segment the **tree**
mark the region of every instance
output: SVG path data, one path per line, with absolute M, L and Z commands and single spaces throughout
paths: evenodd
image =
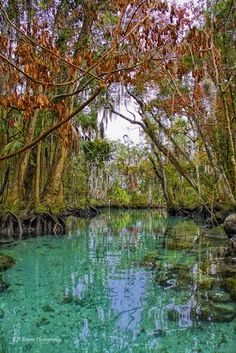
M 126 62 L 121 60 L 127 45 L 126 40 L 133 34 L 138 31 L 148 18 L 143 8 L 138 9 L 134 3 L 129 1 L 92 1 L 87 2 L 61 2 L 51 1 L 48 7 L 45 2 L 19 2 L 15 5 L 17 9 L 17 18 L 13 18 L 13 2 L 2 2 L 1 7 L 1 34 L 0 41 L 1 51 L 0 58 L 2 62 L 0 75 L 3 83 L 0 99 L 1 109 L 1 120 L 3 124 L 3 142 L 1 161 L 14 157 L 14 165 L 9 162 L 5 162 L 5 170 L 9 164 L 13 174 L 8 183 L 9 188 L 4 190 L 4 205 L 15 209 L 24 208 L 34 200 L 34 208 L 41 202 L 46 208 L 57 212 L 63 205 L 63 174 L 68 157 L 71 139 L 76 133 L 72 119 L 93 102 L 100 93 L 123 71 L 129 72 L 133 69 L 133 65 L 129 65 L 129 55 Z M 130 22 L 134 10 L 138 15 L 138 20 L 134 24 Z M 33 184 L 34 196 L 30 194 Z M 42 166 L 46 167 L 42 177 Z M 37 145 L 36 151 L 31 148 Z M 32 184 L 28 183 L 31 178 Z
M 170 162 L 178 173 L 195 192 L 195 203 L 213 205 L 216 201 L 235 203 L 235 133 L 234 119 L 235 115 L 234 80 L 235 47 L 233 44 L 234 4 L 231 0 L 227 2 L 217 2 L 206 9 L 203 7 L 200 12 L 195 9 L 191 11 L 192 19 L 191 24 L 187 7 L 171 5 L 166 10 L 165 26 L 156 29 L 158 41 L 155 37 L 148 41 L 149 49 L 153 54 L 152 58 L 144 71 L 137 72 L 132 82 L 125 82 L 128 99 L 133 99 L 141 116 L 141 121 L 133 120 L 122 114 L 113 107 L 112 112 L 134 124 L 141 126 L 146 135 L 168 164 Z M 159 155 L 152 156 L 153 165 L 158 173 L 161 169 Z M 163 176 L 160 172 L 158 177 L 162 184 L 167 198 L 166 187 L 163 183 Z M 226 50 L 231 44 L 232 49 L 229 54 Z M 164 46 L 157 45 L 159 40 Z

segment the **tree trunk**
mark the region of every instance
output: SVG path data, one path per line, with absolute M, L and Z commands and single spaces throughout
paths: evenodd
M 196 183 L 194 179 L 193 179 L 189 176 L 187 171 L 182 167 L 177 159 L 172 152 L 165 147 L 158 139 L 149 124 L 147 120 L 145 122 L 144 120 L 145 126 L 145 131 L 159 151 L 165 155 L 170 161 L 179 173 L 179 174 L 183 176 L 183 177 L 196 192 L 198 193 L 198 188 Z
M 14 204 L 18 201 L 20 201 L 23 199 L 24 191 L 24 184 L 26 176 L 30 158 L 31 151 L 30 149 L 25 152 L 22 155 L 18 160 L 18 162 L 15 168 L 17 171 L 14 176 L 11 188 L 11 191 L 8 196 L 6 202 L 6 204 L 10 205 Z M 24 145 L 27 145 L 33 141 L 34 135 L 37 119 L 37 110 L 35 113 L 30 119 L 27 124 L 26 130 L 25 133 L 25 138 Z
M 41 142 L 37 145 L 36 156 L 36 163 L 35 180 L 35 205 L 36 207 L 39 206 L 40 202 L 40 183 L 41 177 L 40 179 L 41 169 Z
M 159 169 L 155 162 L 155 161 L 152 157 L 152 155 L 149 155 L 149 158 L 152 164 L 153 168 L 154 171 L 161 185 L 162 190 L 164 199 L 165 199 L 167 209 L 168 208 L 172 208 L 174 207 L 174 203 L 170 194 L 167 187 L 167 182 L 165 172 L 163 166 L 159 157 L 157 153 L 155 153 L 155 155 L 158 161 L 159 167 Z
M 58 150 L 56 155 L 56 159 L 53 166 L 51 174 L 49 177 L 49 181 L 46 187 L 44 195 L 44 204 L 53 212 L 58 212 L 63 206 L 63 176 L 65 167 L 66 159 L 68 154 L 69 142 L 69 124 L 66 124 L 60 132 L 59 145 Z

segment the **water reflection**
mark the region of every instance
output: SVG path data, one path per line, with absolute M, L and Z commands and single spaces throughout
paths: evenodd
M 143 310 L 145 297 L 147 294 L 147 285 L 148 277 L 146 272 L 142 271 L 135 271 L 131 269 L 127 270 L 120 274 L 111 276 L 108 280 L 108 287 L 110 291 L 111 308 L 117 315 L 117 323 L 118 327 L 122 329 L 131 331 L 133 335 L 137 335 L 140 329 L 141 315 Z
M 221 281 L 223 274 L 217 250 L 226 242 L 223 237 L 206 236 L 198 225 L 191 221 L 175 218 L 168 218 L 166 214 L 155 211 L 111 211 L 109 215 L 106 211 L 92 221 L 79 220 L 74 231 L 67 237 L 44 237 L 23 241 L 13 248 L 9 248 L 3 251 L 17 259 L 17 265 L 3 275 L 12 286 L 1 295 L 0 310 L 1 329 L 0 334 L 2 352 L 20 353 L 26 351 L 34 353 L 63 353 L 67 352 L 96 353 L 100 352 L 115 353 L 141 353 L 155 352 L 194 353 L 198 352 L 211 353 L 230 352 L 235 342 L 235 304 L 221 285 Z M 49 339 L 56 337 L 60 338 L 60 343 L 43 345 L 36 340 L 39 336 Z M 33 342 L 26 342 L 22 337 L 33 338 Z

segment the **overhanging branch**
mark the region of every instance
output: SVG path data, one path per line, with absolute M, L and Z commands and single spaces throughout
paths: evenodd
M 14 157 L 30 149 L 54 131 L 69 121 L 77 114 L 85 108 L 89 103 L 93 101 L 103 88 L 104 87 L 99 87 L 90 97 L 73 112 L 68 116 L 64 119 L 56 124 L 45 131 L 37 138 L 29 144 L 14 152 L 5 156 L 1 157 L 0 156 L 0 161 L 6 160 L 10 158 Z

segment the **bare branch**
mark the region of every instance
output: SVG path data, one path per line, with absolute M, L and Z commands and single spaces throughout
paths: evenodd
M 91 78 L 87 83 L 80 88 L 79 88 L 76 90 L 70 93 L 68 93 L 57 95 L 51 98 L 50 102 L 48 103 L 50 103 L 54 100 L 60 98 L 70 97 L 78 94 L 84 90 L 94 79 L 95 78 Z
M 111 112 L 116 115 L 117 115 L 123 119 L 131 123 L 132 124 L 141 126 L 143 130 L 144 129 L 145 130 L 146 129 L 144 124 L 142 122 L 135 120 L 133 120 L 122 114 L 118 112 L 113 109 L 111 109 Z

